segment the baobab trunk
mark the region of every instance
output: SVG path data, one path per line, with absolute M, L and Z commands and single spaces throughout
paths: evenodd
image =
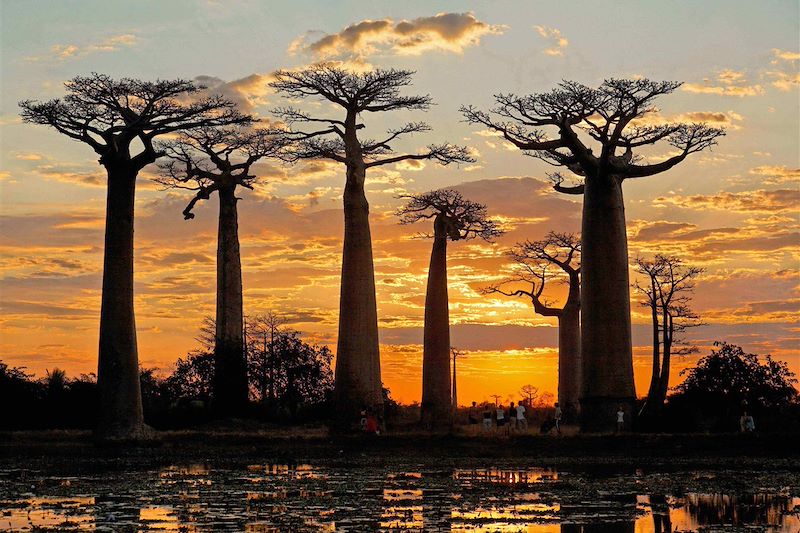
M 656 397 L 657 401 L 656 407 L 659 409 L 664 406 L 668 389 L 669 381 L 669 376 L 671 361 L 671 351 L 673 340 L 674 329 L 673 318 L 666 309 L 663 313 L 664 333 L 663 354 L 657 393 Z
M 646 399 L 644 404 L 640 412 L 640 416 L 649 416 L 655 413 L 657 405 L 657 397 L 659 388 L 661 363 L 658 315 L 657 306 L 651 303 L 652 333 L 652 341 L 653 345 L 651 378 Z M 655 285 L 651 283 L 653 293 L 655 299 L 656 289 Z
M 449 423 L 452 413 L 450 366 L 450 344 L 446 257 L 447 249 L 447 234 L 446 221 L 439 214 L 434 221 L 434 240 L 429 267 L 425 305 L 424 339 L 423 354 L 421 419 L 425 427 L 442 427 L 444 421 Z
M 215 347 L 214 353 L 215 367 L 213 398 L 215 409 L 221 415 L 229 416 L 240 414 L 247 404 L 248 395 L 247 366 L 243 336 L 243 305 L 241 263 L 238 231 L 237 200 L 235 196 L 235 188 L 228 186 L 219 189 L 219 214 L 217 264 L 217 293 Z
M 575 420 L 579 412 L 579 402 L 581 386 L 580 376 L 581 372 L 581 366 L 580 309 L 578 305 L 565 307 L 558 317 L 559 333 L 558 378 L 558 400 L 562 410 L 564 418 L 568 421 Z
M 146 438 L 149 432 L 144 424 L 141 395 L 133 297 L 134 269 L 133 263 L 135 186 L 137 170 L 125 164 L 107 167 L 108 178 L 102 296 L 99 339 L 98 384 L 100 399 L 99 423 L 95 434 L 102 440 L 133 440 Z
M 369 220 L 369 207 L 364 191 L 365 169 L 363 164 L 348 166 L 346 184 L 343 197 L 344 205 L 344 237 L 340 297 L 339 327 L 335 371 L 335 382 L 334 395 L 338 421 L 336 430 L 344 430 L 357 420 L 358 411 L 363 408 L 370 408 L 381 414 L 383 409 L 374 271 Z
M 620 405 L 624 410 L 626 426 L 630 427 L 635 400 L 635 388 L 633 375 L 630 308 L 627 239 L 621 180 L 611 177 L 593 176 L 587 178 L 585 184 L 582 227 L 581 308 L 581 346 L 582 350 L 581 431 L 612 431 L 616 426 L 616 411 Z

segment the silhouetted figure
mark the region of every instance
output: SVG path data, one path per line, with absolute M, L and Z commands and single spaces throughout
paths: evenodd
M 500 430 L 505 427 L 507 423 L 505 413 L 505 409 L 501 403 L 496 409 L 496 423 L 498 430 Z
M 740 429 L 740 433 L 751 433 L 755 431 L 755 425 L 753 416 L 744 411 L 739 421 Z
M 427 110 L 432 103 L 429 96 L 401 96 L 400 91 L 411 82 L 412 71 L 378 69 L 360 73 L 348 71 L 329 64 L 311 66 L 301 70 L 281 70 L 274 73 L 276 80 L 269 85 L 287 98 L 323 100 L 341 110 L 340 117 L 314 116 L 293 108 L 276 109 L 276 115 L 289 124 L 323 124 L 323 128 L 312 132 L 295 131 L 297 142 L 290 153 L 293 159 L 326 159 L 345 164 L 346 176 L 343 194 L 344 216 L 344 235 L 340 295 L 340 307 L 334 395 L 338 423 L 334 429 L 344 430 L 362 404 L 381 412 L 383 408 L 373 259 L 369 221 L 369 205 L 365 195 L 365 184 L 368 169 L 407 160 L 434 160 L 444 165 L 473 160 L 466 148 L 448 144 L 430 145 L 424 152 L 396 155 L 390 143 L 405 135 L 430 130 L 426 123 L 411 123 L 389 131 L 383 140 L 359 139 L 359 131 L 366 126 L 360 121 L 362 115 L 395 110 Z
M 471 405 L 468 410 L 468 421 L 471 433 L 477 433 L 477 426 L 479 422 L 478 416 L 479 416 L 477 405 L 476 401 L 472 401 Z
M 516 405 L 516 426 L 518 430 L 522 431 L 526 431 L 528 427 L 527 420 L 525 415 L 526 411 L 526 406 L 521 402 Z
M 667 171 L 681 162 L 690 154 L 713 146 L 724 131 L 704 124 L 670 124 L 651 126 L 637 126 L 636 120 L 653 111 L 656 98 L 676 90 L 681 84 L 672 82 L 658 82 L 641 79 L 608 79 L 595 89 L 566 80 L 553 91 L 525 96 L 502 93 L 496 95 L 495 118 L 470 106 L 461 109 L 468 121 L 500 133 L 505 140 L 535 157 L 570 170 L 582 182 L 574 186 L 565 186 L 561 174 L 553 174 L 554 188 L 559 192 L 583 196 L 581 243 L 581 427 L 585 431 L 613 429 L 613 407 L 622 402 L 631 413 L 636 399 L 633 374 L 627 240 L 622 185 L 625 180 L 650 176 Z M 664 141 L 677 150 L 677 154 L 654 164 L 641 164 L 632 150 Z
M 202 88 L 186 80 L 161 80 L 150 82 L 126 78 L 117 80 L 96 73 L 86 77 L 78 76 L 65 83 L 67 96 L 45 102 L 23 101 L 21 116 L 25 122 L 48 125 L 64 135 L 89 145 L 99 156 L 99 162 L 106 170 L 108 177 L 98 367 L 98 383 L 100 399 L 100 416 L 96 435 L 102 439 L 124 440 L 146 438 L 149 434 L 143 419 L 134 313 L 133 243 L 135 190 L 138 172 L 162 155 L 153 145 L 157 137 L 197 127 L 245 123 L 251 119 L 239 113 L 231 102 L 219 96 L 199 97 L 196 93 Z
M 617 432 L 622 433 L 625 429 L 625 412 L 622 405 L 619 405 L 616 414 Z
M 554 420 L 555 422 L 555 427 L 558 434 L 561 433 L 560 429 L 561 421 L 563 414 L 562 410 L 558 401 L 555 404 Z
M 483 426 L 482 428 L 484 433 L 490 431 L 492 428 L 492 411 L 490 406 L 487 402 L 484 406 L 483 415 L 482 414 L 483 420 Z

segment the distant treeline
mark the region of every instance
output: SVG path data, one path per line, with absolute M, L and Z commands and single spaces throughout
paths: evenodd
M 280 328 L 277 322 L 266 324 L 261 320 L 252 320 L 246 329 L 250 402 L 240 416 L 278 422 L 297 422 L 319 420 L 328 417 L 333 381 L 331 366 L 332 355 L 328 348 L 304 343 L 298 332 Z M 0 361 L 0 404 L 4 406 L 4 412 L 0 419 L 0 429 L 74 428 L 93 429 L 97 423 L 99 396 L 95 373 L 69 378 L 64 371 L 56 368 L 37 379 L 23 368 L 13 368 Z M 145 418 L 148 424 L 160 429 L 186 427 L 211 420 L 215 414 L 210 410 L 214 372 L 213 337 L 214 322 L 207 319 L 198 340 L 201 347 L 178 359 L 171 374 L 163 375 L 152 368 L 140 368 L 140 380 Z M 212 332 L 212 345 L 208 344 L 208 332 Z
M 718 348 L 700 360 L 697 366 L 686 370 L 686 380 L 671 391 L 658 427 L 637 427 L 642 431 L 679 432 L 738 432 L 740 418 L 745 412 L 754 418 L 757 432 L 800 432 L 800 395 L 793 385 L 798 381 L 786 363 L 744 352 L 739 346 L 718 342 Z M 332 416 L 332 389 L 331 354 L 329 349 L 304 343 L 297 332 L 280 329 L 257 329 L 259 322 L 254 320 L 248 330 L 248 365 L 251 400 L 242 418 L 278 423 L 322 422 Z M 0 362 L 0 404 L 4 406 L 0 429 L 92 429 L 97 422 L 98 391 L 95 374 L 83 374 L 71 379 L 60 369 L 49 370 L 44 377 L 36 378 L 25 371 Z M 140 376 L 146 422 L 159 429 L 188 427 L 211 421 L 215 417 L 211 410 L 213 367 L 213 352 L 199 349 L 178 360 L 171 374 L 160 376 L 152 369 L 141 369 Z M 419 404 L 398 407 L 384 388 L 387 422 L 397 428 L 412 427 L 419 416 Z M 552 407 L 539 400 L 529 411 L 528 416 L 533 428 L 551 416 Z M 467 408 L 462 408 L 456 420 L 466 423 Z M 207 321 L 205 330 L 213 330 L 213 324 Z

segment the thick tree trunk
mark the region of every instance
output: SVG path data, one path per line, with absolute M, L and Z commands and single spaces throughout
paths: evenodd
M 214 354 L 215 368 L 213 395 L 213 403 L 218 414 L 225 416 L 235 416 L 241 414 L 247 403 L 248 395 L 247 366 L 243 335 L 243 304 L 240 250 L 238 236 L 237 200 L 235 196 L 235 187 L 224 187 L 219 189 L 219 213 L 217 263 L 217 292 L 215 350 Z
M 580 309 L 578 305 L 565 307 L 558 317 L 559 334 L 558 385 L 558 399 L 565 420 L 575 420 L 579 412 L 579 407 L 581 366 L 580 361 L 581 357 L 580 348 Z
M 453 417 L 456 412 L 458 407 L 457 386 L 457 375 L 456 366 L 457 360 L 454 355 L 452 362 L 452 399 Z
M 345 222 L 340 297 L 339 327 L 335 371 L 335 384 L 334 393 L 337 421 L 336 430 L 345 430 L 357 422 L 359 409 L 370 408 L 382 415 L 383 405 L 373 259 L 369 221 L 369 207 L 364 191 L 365 170 L 363 163 L 359 165 L 348 165 L 347 180 L 344 192 L 344 216 Z
M 434 240 L 429 267 L 425 305 L 421 415 L 423 425 L 430 428 L 449 426 L 452 412 L 450 366 L 450 343 L 446 256 L 447 250 L 447 236 L 446 223 L 442 216 L 437 216 L 434 223 Z
M 657 306 L 651 302 L 652 334 L 652 341 L 653 345 L 652 360 L 651 379 L 646 400 L 640 412 L 640 416 L 649 416 L 655 413 L 656 408 L 661 366 L 660 353 L 659 324 Z M 655 291 L 655 285 L 652 290 Z
M 99 338 L 98 383 L 100 399 L 100 413 L 96 436 L 102 440 L 134 440 L 146 438 L 150 433 L 144 424 L 141 394 L 134 310 L 134 213 L 136 170 L 125 166 L 108 166 L 108 180 L 102 297 Z
M 581 427 L 582 431 L 613 431 L 616 426 L 616 411 L 620 405 L 624 410 L 626 427 L 630 427 L 635 401 L 635 389 L 633 373 L 627 243 L 625 216 L 621 182 L 616 178 L 592 176 L 586 178 L 582 226 L 581 308 L 582 356 Z
M 664 406 L 669 385 L 669 376 L 671 361 L 671 348 L 673 343 L 674 327 L 673 320 L 669 313 L 665 311 L 664 316 L 664 327 L 665 331 L 662 361 L 661 366 L 657 392 L 657 406 L 659 409 Z

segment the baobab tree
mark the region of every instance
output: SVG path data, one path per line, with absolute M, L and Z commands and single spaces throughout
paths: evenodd
M 451 189 L 441 189 L 420 194 L 400 196 L 408 199 L 408 203 L 397 211 L 401 224 L 410 224 L 423 220 L 433 219 L 433 243 L 428 274 L 425 304 L 422 385 L 421 418 L 423 425 L 431 427 L 434 422 L 449 418 L 451 409 L 450 364 L 450 342 L 447 275 L 447 242 L 479 238 L 489 241 L 502 234 L 496 223 L 488 218 L 486 206 L 466 199 L 458 191 Z
M 105 75 L 95 73 L 87 77 L 79 76 L 65 82 L 66 96 L 43 102 L 27 100 L 20 103 L 22 119 L 26 122 L 50 126 L 63 135 L 89 145 L 99 156 L 98 162 L 107 170 L 107 196 L 98 365 L 98 385 L 100 397 L 99 424 L 95 435 L 104 440 L 146 439 L 149 433 L 143 421 L 133 301 L 133 251 L 135 184 L 139 171 L 162 155 L 153 145 L 156 137 L 192 128 L 240 123 L 248 119 L 236 110 L 233 103 L 219 96 L 201 96 L 198 92 L 203 88 L 185 80 L 159 80 L 152 82 L 125 78 L 117 80 Z
M 563 193 L 583 196 L 582 233 L 581 318 L 582 372 L 581 408 L 582 430 L 612 430 L 618 405 L 623 405 L 628 423 L 632 418 L 635 399 L 632 357 L 628 256 L 622 185 L 625 180 L 653 176 L 675 167 L 691 154 L 712 147 L 725 132 L 702 123 L 655 123 L 647 120 L 656 116 L 655 99 L 674 91 L 681 83 L 643 79 L 607 79 L 596 89 L 565 80 L 553 91 L 525 96 L 501 94 L 495 96 L 496 106 L 489 114 L 467 105 L 462 111 L 468 122 L 487 127 L 527 154 L 555 166 L 567 168 L 578 177 L 579 183 L 567 186 L 561 173 L 553 173 L 554 190 Z M 662 142 L 676 149 L 676 154 L 652 163 L 634 155 L 634 150 Z
M 218 414 L 228 416 L 240 414 L 248 401 L 247 361 L 243 333 L 243 295 L 241 261 L 238 231 L 237 191 L 239 187 L 253 189 L 257 176 L 250 174 L 252 166 L 261 159 L 276 156 L 285 144 L 285 137 L 273 130 L 254 128 L 249 123 L 224 128 L 202 127 L 182 132 L 178 138 L 160 146 L 168 158 L 161 166 L 162 176 L 155 180 L 168 188 L 197 191 L 183 211 L 184 218 L 189 221 L 195 217 L 193 210 L 198 201 L 208 200 L 215 191 L 219 199 L 218 220 L 216 309 L 214 347 L 215 372 L 213 384 L 213 405 Z
M 457 384 L 457 359 L 466 353 L 452 346 L 450 350 L 452 359 L 452 405 L 453 417 L 457 411 L 458 407 Z
M 296 159 L 328 159 L 345 165 L 346 175 L 343 197 L 344 213 L 344 234 L 340 296 L 340 310 L 335 375 L 335 400 L 339 421 L 337 428 L 342 429 L 356 420 L 358 410 L 365 406 L 381 412 L 383 403 L 382 394 L 373 258 L 369 221 L 369 206 L 365 193 L 366 174 L 369 169 L 406 160 L 433 160 L 443 165 L 473 161 L 466 148 L 448 144 L 430 145 L 419 153 L 397 154 L 389 144 L 408 134 L 429 131 L 429 126 L 422 122 L 413 122 L 389 131 L 383 140 L 360 139 L 360 131 L 366 127 L 360 120 L 364 114 L 404 110 L 427 110 L 432 102 L 429 96 L 403 96 L 400 91 L 411 83 L 413 72 L 404 70 L 375 70 L 357 73 L 322 64 L 295 71 L 277 71 L 271 87 L 288 98 L 321 100 L 341 109 L 338 118 L 315 115 L 293 108 L 279 108 L 275 114 L 291 126 L 321 124 L 321 128 L 311 132 L 295 131 L 298 140 L 290 154 Z
M 517 271 L 514 276 L 500 284 L 488 287 L 481 292 L 485 294 L 497 293 L 512 297 L 524 297 L 530 299 L 534 310 L 539 315 L 558 318 L 558 400 L 566 418 L 574 417 L 579 411 L 580 375 L 581 370 L 580 357 L 580 239 L 573 234 L 549 232 L 543 240 L 517 243 L 507 254 L 514 263 Z M 547 283 L 565 281 L 568 287 L 566 299 L 560 307 L 546 299 L 543 295 Z M 530 285 L 529 289 L 506 290 L 502 287 L 511 283 L 522 283 Z M 560 273 L 552 273 L 553 268 L 560 269 Z
M 520 393 L 525 399 L 529 407 L 533 407 L 533 402 L 537 397 L 539 392 L 538 388 L 530 384 L 526 384 L 520 389 Z
M 691 298 L 697 277 L 703 273 L 705 269 L 685 265 L 679 257 L 658 254 L 651 260 L 639 258 L 636 263 L 636 271 L 645 276 L 645 280 L 634 284 L 635 289 L 644 297 L 641 305 L 650 309 L 652 324 L 652 373 L 647 398 L 640 412 L 641 416 L 651 417 L 657 415 L 663 406 L 669 386 L 669 378 L 671 359 L 672 355 L 684 355 L 698 351 L 695 346 L 687 345 L 679 338 L 674 336 L 690 328 L 703 325 L 698 316 L 690 307 Z

